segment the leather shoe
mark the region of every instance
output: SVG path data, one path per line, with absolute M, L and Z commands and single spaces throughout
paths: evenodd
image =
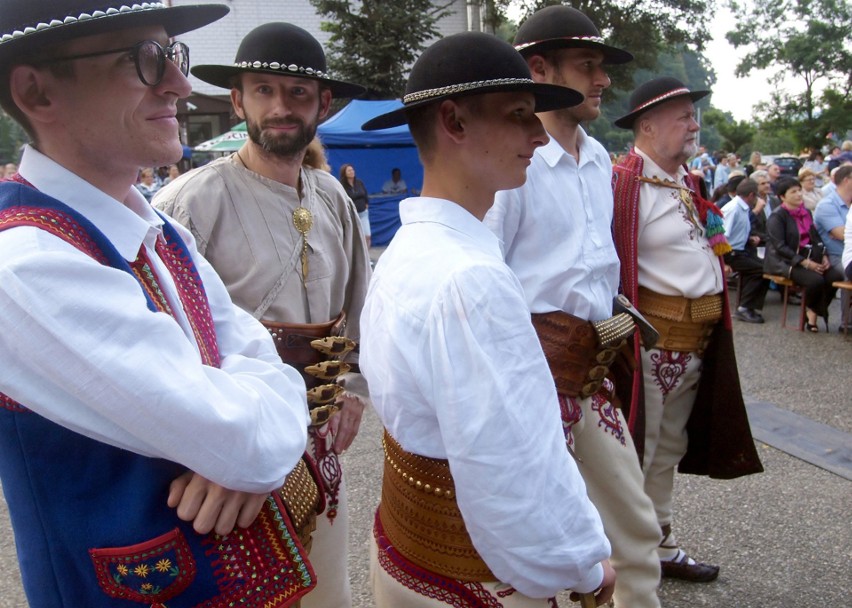
M 689 559 L 685 552 L 680 560 L 665 561 L 661 560 L 661 573 L 662 577 L 679 579 L 691 582 L 710 582 L 715 580 L 718 576 L 720 570 L 719 566 L 697 562 L 693 564 L 689 564 Z
M 763 317 L 757 312 L 753 310 L 747 309 L 739 309 L 734 312 L 732 316 L 737 319 L 745 322 L 752 323 L 764 323 L 765 321 Z

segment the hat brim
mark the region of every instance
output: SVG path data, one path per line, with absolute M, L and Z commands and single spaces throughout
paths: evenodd
M 191 68 L 192 75 L 209 84 L 228 89 L 232 88 L 233 78 L 241 73 L 256 73 L 287 77 L 304 78 L 318 81 L 329 87 L 334 98 L 350 98 L 362 96 L 367 89 L 359 85 L 342 81 L 326 78 L 301 72 L 297 73 L 284 70 L 260 67 L 250 67 L 218 65 L 199 65 Z
M 697 90 L 668 97 L 664 97 L 652 103 L 646 105 L 638 109 L 615 120 L 613 124 L 620 128 L 631 129 L 638 118 L 644 113 L 655 107 L 667 102 L 683 97 L 689 97 L 694 103 L 712 93 L 710 90 Z
M 403 107 L 393 111 L 376 117 L 363 124 L 361 128 L 367 131 L 389 128 L 402 125 L 408 122 L 406 111 L 415 108 L 449 99 L 481 94 L 507 92 L 531 92 L 535 98 L 535 112 L 537 113 L 575 106 L 583 102 L 584 96 L 576 90 L 561 86 L 537 83 L 519 83 L 517 84 L 496 84 L 492 86 L 483 86 L 463 92 L 430 98 L 407 104 Z
M 17 32 L 5 41 L 0 41 L 0 64 L 26 61 L 26 57 L 21 55 L 29 49 L 38 51 L 45 45 L 129 28 L 162 25 L 170 37 L 200 28 L 225 16 L 230 10 L 228 6 L 215 4 L 194 5 L 150 8 L 132 11 L 107 13 L 53 23 L 40 29 L 29 28 L 23 32 Z
M 525 58 L 541 53 L 560 48 L 587 48 L 599 50 L 603 53 L 604 57 L 603 63 L 609 65 L 618 65 L 628 63 L 634 60 L 634 56 L 630 53 L 618 48 L 601 43 L 589 40 L 583 40 L 575 38 L 554 38 L 537 42 L 520 44 L 514 46 Z

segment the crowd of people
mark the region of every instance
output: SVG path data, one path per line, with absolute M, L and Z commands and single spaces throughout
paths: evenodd
M 760 152 L 752 153 L 749 164 L 741 168 L 736 154 L 719 154 L 716 163 L 708 152 L 699 150 L 690 164 L 697 177 L 708 180 L 706 169 L 694 169 L 707 163 L 715 185 L 710 198 L 723 212 L 725 230 L 733 250 L 725 255 L 725 261 L 739 277 L 739 308 L 732 313 L 737 320 L 753 323 L 763 323 L 762 309 L 768 289 L 779 287 L 764 275 L 779 276 L 793 281 L 802 291 L 806 300 L 806 332 L 820 333 L 818 319 L 823 319 L 824 332 L 830 330 L 828 309 L 838 290 L 833 284 L 849 279 L 842 257 L 846 237 L 844 233 L 850 204 L 848 177 L 852 171 L 852 141 L 847 140 L 832 150 L 827 161 L 820 151 L 812 152 L 795 175 L 785 174 L 781 166 L 772 162 L 764 163 Z M 841 297 L 839 331 L 846 332 L 852 322 L 849 318 L 849 290 L 842 290 Z M 723 181 L 718 180 L 721 171 Z
M 513 44 L 477 31 L 447 36 L 428 47 L 412 66 L 401 108 L 367 121 L 365 131 L 408 124 L 424 167 L 422 190 L 400 202 L 401 228 L 372 271 L 368 249 L 369 197 L 352 164 L 331 175 L 315 132 L 336 99 L 358 97 L 366 88 L 330 76 L 321 44 L 293 23 L 266 23 L 245 34 L 232 63 L 189 66 L 189 49 L 173 37 L 223 18 L 229 9 L 218 5 L 123 4 L 114 0 L 8 1 L 0 15 L 0 105 L 25 128 L 32 142 L 0 187 L 0 476 L 14 527 L 24 588 L 31 606 L 112 606 L 115 598 L 174 608 L 227 605 L 323 608 L 350 607 L 348 491 L 340 457 L 358 433 L 364 408 L 373 405 L 383 425 L 383 482 L 370 545 L 372 589 L 376 606 L 552 607 L 563 589 L 587 605 L 658 608 L 661 576 L 706 584 L 718 578 L 721 566 L 693 558 L 676 538 L 674 470 L 728 480 L 762 471 L 740 391 L 731 318 L 758 323 L 766 287 L 754 261 L 762 242 L 769 263 L 805 287 L 810 332 L 824 318 L 838 271 L 850 275 L 852 167 L 842 163 L 832 174 L 831 190 L 810 215 L 800 183 L 753 158 L 750 176 L 737 176 L 738 160 L 727 154 L 719 164 L 698 148 L 695 102 L 710 94 L 665 75 L 637 86 L 616 126 L 633 132 L 634 146 L 616 163 L 582 125 L 599 118 L 610 66 L 633 61 L 631 52 L 609 45 L 589 17 L 565 4 L 541 9 L 521 25 Z M 188 73 L 229 92 L 234 113 L 247 124 L 249 137 L 238 152 L 181 175 L 176 103 L 190 94 Z M 727 266 L 745 276 L 740 310 L 729 310 Z M 727 204 L 709 201 L 714 177 L 723 178 Z M 387 192 L 409 192 L 398 169 L 393 171 Z

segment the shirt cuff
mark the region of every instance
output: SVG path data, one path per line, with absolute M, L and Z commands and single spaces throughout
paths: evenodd
M 595 591 L 600 588 L 603 581 L 603 567 L 601 563 L 597 563 L 590 571 L 584 579 L 576 584 L 574 586 L 572 590 L 578 593 L 590 593 Z

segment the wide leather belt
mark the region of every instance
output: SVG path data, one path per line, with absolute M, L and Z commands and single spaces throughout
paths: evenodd
M 572 397 L 586 398 L 598 392 L 609 371 L 609 367 L 627 338 L 634 333 L 635 324 L 632 317 L 624 312 L 611 318 L 593 323 L 561 311 L 531 314 L 533 323 L 559 393 Z
M 639 309 L 658 331 L 660 335 L 656 347 L 668 350 L 682 352 L 696 352 L 701 356 L 706 349 L 710 337 L 715 326 L 722 317 L 723 307 L 722 294 L 707 295 L 696 299 L 659 294 L 643 287 L 639 287 Z
M 407 452 L 385 431 L 383 441 L 385 456 L 381 502 L 379 506 L 379 517 L 386 536 L 397 551 L 408 560 L 426 569 L 446 577 L 466 581 L 497 581 L 476 550 L 468 534 L 456 501 L 454 484 L 447 461 L 420 456 Z
M 335 400 L 344 389 L 335 382 L 339 376 L 350 371 L 358 371 L 357 365 L 346 363 L 340 359 L 356 348 L 356 343 L 350 339 L 343 336 L 346 324 L 345 312 L 341 312 L 337 318 L 326 323 L 309 324 L 278 323 L 261 320 L 261 322 L 272 335 L 277 351 L 283 362 L 296 368 L 301 374 L 306 383 L 308 404 L 311 416 L 311 424 L 315 426 L 324 424 L 340 410 Z

